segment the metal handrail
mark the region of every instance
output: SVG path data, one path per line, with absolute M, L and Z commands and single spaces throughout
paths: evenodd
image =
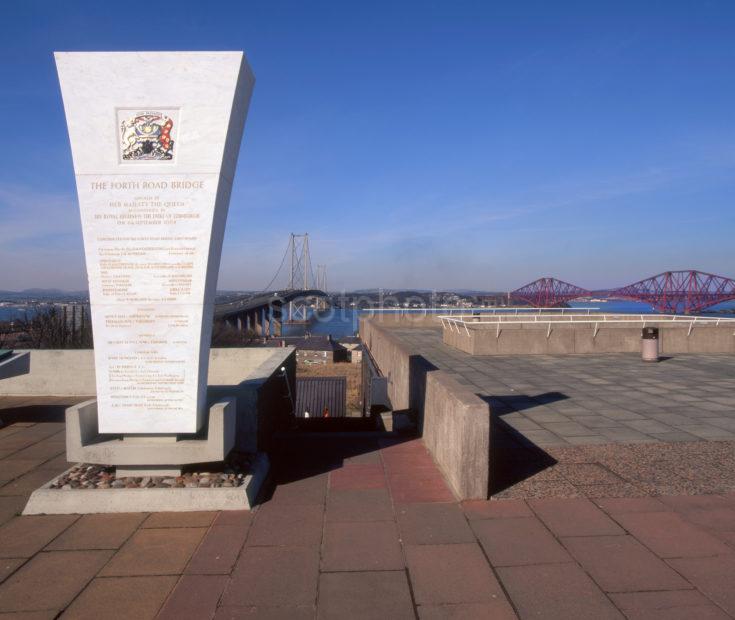
M 500 326 L 504 324 L 523 325 L 546 325 L 548 338 L 553 324 L 586 324 L 594 326 L 594 336 L 598 332 L 600 323 L 608 324 L 613 323 L 640 323 L 644 327 L 651 324 L 660 323 L 682 323 L 688 326 L 688 337 L 696 324 L 718 326 L 722 324 L 735 324 L 735 318 L 645 314 L 600 314 L 593 317 L 589 314 L 569 315 L 540 315 L 528 317 L 521 317 L 498 315 L 489 320 L 482 320 L 476 315 L 466 315 L 456 316 L 444 315 L 438 317 L 443 327 L 461 333 L 460 325 L 470 337 L 468 326 L 496 326 L 498 337 L 500 333 Z
M 586 311 L 587 315 L 599 310 L 599 307 L 579 308 L 562 308 L 556 307 L 540 308 L 525 306 L 519 307 L 494 307 L 490 308 L 486 307 L 466 308 L 393 308 L 367 308 L 359 309 L 360 312 L 371 313 L 383 313 L 418 314 L 423 313 L 424 315 L 433 314 L 440 312 L 449 313 L 449 316 L 454 316 L 454 312 L 469 312 L 491 314 L 495 315 L 500 314 L 509 314 L 522 316 L 552 312 L 563 314 L 566 312 L 575 312 Z
M 679 315 L 639 314 L 608 313 L 595 315 L 591 318 L 592 314 L 574 314 L 540 315 L 516 318 L 516 315 L 499 315 L 490 320 L 477 320 L 479 315 L 441 315 L 436 318 L 447 320 L 477 324 L 503 322 L 532 323 L 553 321 L 560 322 L 611 322 L 642 321 L 671 322 L 693 322 L 708 323 L 735 322 L 735 318 L 725 317 L 710 317 Z

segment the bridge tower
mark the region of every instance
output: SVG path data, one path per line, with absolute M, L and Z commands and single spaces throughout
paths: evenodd
M 327 291 L 327 266 L 323 264 L 317 265 L 316 282 L 316 288 L 326 293 Z M 325 298 L 319 298 L 317 302 L 317 306 L 320 310 L 324 310 L 327 306 L 327 302 Z
M 289 282 L 289 288 L 292 290 L 309 290 L 309 276 L 312 270 L 309 248 L 309 237 L 308 233 L 300 234 L 291 233 L 289 244 L 291 266 Z M 305 300 L 301 300 L 295 304 L 293 301 L 289 303 L 289 321 L 294 322 L 304 322 L 308 320 L 307 306 Z

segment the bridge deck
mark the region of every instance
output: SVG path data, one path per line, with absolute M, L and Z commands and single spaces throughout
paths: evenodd
M 265 307 L 272 305 L 282 305 L 301 298 L 310 297 L 328 297 L 326 292 L 316 289 L 311 289 L 307 290 L 283 290 L 257 294 L 230 302 L 215 305 L 215 319 L 220 319 Z

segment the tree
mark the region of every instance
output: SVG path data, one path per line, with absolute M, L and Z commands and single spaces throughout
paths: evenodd
M 252 330 L 239 330 L 224 321 L 215 321 L 213 327 L 211 345 L 213 347 L 220 347 L 224 348 L 231 347 L 241 347 L 250 345 L 254 343 L 258 340 L 257 334 Z
M 72 306 L 71 318 L 65 306 L 62 310 L 56 306 L 52 306 L 48 309 L 37 313 L 29 318 L 28 313 L 18 321 L 19 331 L 24 332 L 27 336 L 29 348 L 42 349 L 77 349 L 93 347 L 93 337 L 90 323 L 87 317 L 85 307 L 81 306 L 78 312 L 76 306 Z

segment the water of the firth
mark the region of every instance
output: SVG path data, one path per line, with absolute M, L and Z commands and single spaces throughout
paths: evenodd
M 359 327 L 359 320 L 360 311 L 349 309 L 332 309 L 312 318 L 311 322 L 305 325 L 284 325 L 284 335 L 295 336 L 303 335 L 307 332 L 316 335 L 330 335 L 335 338 L 339 338 L 356 335 Z M 612 313 L 651 313 L 655 311 L 648 304 L 631 301 L 609 301 L 604 303 L 586 302 L 574 302 L 570 305 L 578 308 L 599 307 L 601 311 Z M 12 306 L 0 306 L 0 321 L 8 321 L 20 319 L 27 315 L 31 317 L 39 306 L 27 307 L 19 304 Z M 707 314 L 711 316 L 735 317 L 735 302 L 728 302 L 712 309 L 728 309 L 729 313 Z

